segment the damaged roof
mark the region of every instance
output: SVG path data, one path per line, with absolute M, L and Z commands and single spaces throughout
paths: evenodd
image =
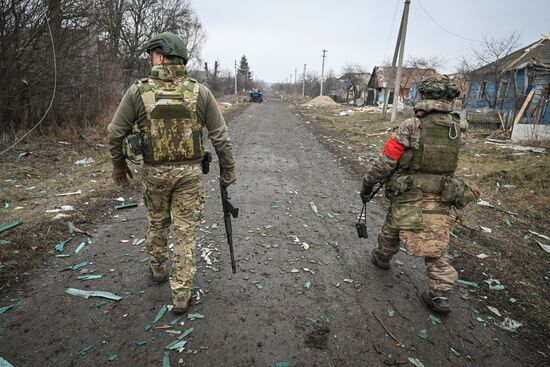
M 550 69 L 550 36 L 547 35 L 533 43 L 514 52 L 497 61 L 483 66 L 474 72 L 482 72 L 490 66 L 497 63 L 504 65 L 502 71 L 521 69 L 530 66 L 535 66 Z
M 431 68 L 409 68 L 406 67 L 402 68 L 401 83 L 401 88 L 411 89 L 413 82 L 420 82 L 425 77 L 431 75 L 436 74 L 436 70 Z M 388 82 L 391 77 L 392 66 L 376 66 L 374 69 L 368 85 L 369 88 L 374 88 L 379 89 L 388 87 Z

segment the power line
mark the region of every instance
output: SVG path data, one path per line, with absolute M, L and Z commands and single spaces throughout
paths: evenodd
M 390 41 L 393 37 L 393 30 L 395 22 L 396 16 L 400 1 L 398 0 L 396 0 L 396 4 L 392 20 L 388 33 L 387 41 L 384 56 L 384 60 L 382 61 L 385 61 L 388 56 L 389 47 Z
M 53 56 L 54 70 L 54 84 L 52 96 L 48 107 L 46 111 L 42 117 L 34 127 L 26 133 L 14 143 L 6 149 L 1 152 L 0 151 L 0 155 L 3 155 L 14 147 L 20 142 L 37 128 L 44 120 L 50 111 L 54 101 L 56 93 L 57 83 L 57 72 L 56 55 L 53 37 L 48 17 L 46 15 L 46 21 L 50 37 L 52 49 Z
M 443 30 L 448 33 L 464 40 L 475 42 L 483 42 L 483 41 L 462 36 L 446 28 L 438 22 L 437 22 L 435 18 L 431 16 L 428 12 L 424 7 L 421 1 L 422 0 L 417 0 L 420 5 L 420 6 L 424 12 L 432 21 L 435 24 Z

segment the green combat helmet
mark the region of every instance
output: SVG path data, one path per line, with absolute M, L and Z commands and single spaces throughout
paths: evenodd
M 182 38 L 175 34 L 171 32 L 165 32 L 153 36 L 146 45 L 145 50 L 149 53 L 155 49 L 160 49 L 163 55 L 168 56 L 173 56 L 178 57 L 184 60 L 184 64 L 186 64 L 188 60 L 188 54 L 186 46 Z
M 440 74 L 435 74 L 427 77 L 423 79 L 421 83 L 419 88 L 419 92 L 423 97 L 425 99 L 446 99 L 451 101 L 460 95 L 460 91 L 458 89 L 450 80 L 448 76 Z

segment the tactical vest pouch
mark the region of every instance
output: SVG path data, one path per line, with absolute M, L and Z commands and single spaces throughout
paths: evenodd
M 422 213 L 422 192 L 418 189 L 411 189 L 411 190 L 404 192 L 392 197 L 391 202 L 391 225 L 397 229 L 404 230 L 422 230 L 423 226 Z
M 123 140 L 123 153 L 124 157 L 133 163 L 137 164 L 143 161 L 142 141 L 140 133 L 133 133 L 127 135 Z
M 441 203 L 448 205 L 454 205 L 458 209 L 462 209 L 472 202 L 476 201 L 479 194 L 468 185 L 461 179 L 456 177 L 444 177 L 442 181 L 441 188 Z
M 434 174 L 414 174 L 410 176 L 411 183 L 411 187 L 418 188 L 424 193 L 440 194 L 442 185 L 442 176 Z

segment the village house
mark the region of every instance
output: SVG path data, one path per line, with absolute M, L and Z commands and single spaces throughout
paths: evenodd
M 376 66 L 373 70 L 370 80 L 367 87 L 367 95 L 366 104 L 370 105 L 383 104 L 387 88 L 393 89 L 392 66 Z M 431 68 L 405 68 L 402 68 L 400 82 L 399 100 L 404 101 L 407 99 L 412 101 L 416 100 L 417 92 L 418 88 L 417 87 L 423 78 L 436 73 L 436 70 Z M 389 97 L 389 103 L 392 103 L 393 99 L 393 91 L 391 91 Z
M 468 120 L 472 123 L 492 123 L 496 127 L 512 126 L 513 124 L 530 125 L 529 130 L 533 132 L 538 129 L 541 134 L 550 136 L 550 101 L 548 97 L 550 86 L 550 36 L 545 36 L 537 41 L 510 54 L 492 63 L 485 65 L 471 73 L 468 92 L 465 104 Z M 544 125 L 535 129 L 533 125 Z M 518 133 L 525 128 L 519 126 Z

